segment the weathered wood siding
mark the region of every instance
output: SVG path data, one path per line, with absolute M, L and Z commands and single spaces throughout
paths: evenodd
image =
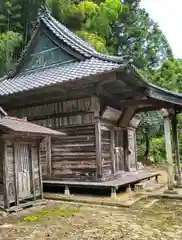
M 21 200 L 32 198 L 36 201 L 36 196 L 41 196 L 41 186 L 40 167 L 38 158 L 39 154 L 39 146 L 36 139 L 34 140 L 20 140 L 16 138 L 16 142 L 13 138 L 9 137 L 4 140 L 0 140 L 1 147 L 0 162 L 1 175 L 0 180 L 0 205 L 3 200 L 5 208 L 9 208 L 10 204 L 19 204 Z M 3 165 L 3 171 L 1 170 Z
M 28 120 L 40 125 L 48 127 L 65 132 L 68 135 L 57 139 L 51 139 L 46 138 L 41 144 L 41 157 L 42 175 L 44 179 L 48 179 L 48 178 L 81 180 L 96 179 L 96 161 L 95 126 L 95 117 L 99 115 L 100 107 L 100 103 L 98 98 L 94 96 L 86 98 L 59 102 L 18 109 L 10 110 L 8 114 L 23 117 L 27 117 Z
M 15 161 L 17 161 L 17 169 L 18 187 L 18 194 L 20 199 L 24 199 L 30 196 L 31 196 L 31 187 L 30 180 L 31 174 L 29 153 L 29 147 L 27 143 L 25 142 L 16 142 L 15 145 Z
M 94 96 L 87 98 L 58 102 L 23 108 L 8 110 L 9 115 L 21 117 L 26 117 L 30 121 L 43 126 L 48 127 L 62 131 L 68 134 L 68 136 L 63 138 L 63 140 L 59 139 L 52 139 L 50 143 L 47 138 L 41 143 L 41 158 L 42 174 L 43 178 L 64 177 L 77 179 L 81 176 L 86 178 L 91 176 L 95 168 L 95 161 L 94 157 L 95 153 L 95 143 L 87 136 L 96 137 L 93 131 L 94 127 L 95 117 L 99 115 L 100 107 L 100 103 L 98 98 Z M 69 164 L 65 162 L 69 160 Z
M 44 104 L 37 106 L 28 107 L 16 109 L 11 109 L 7 112 L 10 116 L 23 117 L 27 117 L 28 120 L 43 126 L 55 128 L 55 127 L 59 128 L 60 127 L 71 125 L 77 125 L 82 124 L 89 123 L 93 120 L 93 116 L 95 116 L 99 114 L 100 108 L 99 101 L 97 97 L 90 97 L 88 98 L 80 99 L 61 102 L 56 102 L 48 104 Z
M 96 180 L 96 155 L 95 132 L 95 124 L 89 124 L 87 125 L 71 127 L 71 126 L 59 130 L 66 132 L 68 136 L 64 136 L 58 139 L 52 139 L 52 150 L 51 154 L 52 158 L 52 179 L 60 179 L 64 180 L 67 179 L 78 180 L 76 181 L 83 180 Z

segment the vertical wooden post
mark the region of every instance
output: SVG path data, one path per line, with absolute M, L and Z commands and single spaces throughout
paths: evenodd
M 7 161 L 6 152 L 6 144 L 4 139 L 0 139 L 1 151 L 2 151 L 3 165 L 3 176 L 4 192 L 4 209 L 8 209 L 9 208 L 8 193 L 7 178 L 7 166 L 6 159 Z
M 41 161 L 40 158 L 41 160 L 40 153 L 40 141 L 41 140 L 37 141 L 37 153 L 38 161 L 39 175 L 39 179 L 40 193 L 41 199 L 43 199 L 43 190 L 42 175 Z
M 124 129 L 123 136 L 124 142 L 123 140 L 124 151 L 124 155 L 125 165 L 125 169 L 126 171 L 130 171 L 130 166 L 128 154 L 128 144 L 129 146 L 128 139 L 128 130 L 126 129 Z
M 48 177 L 51 178 L 52 172 L 52 161 L 51 157 L 52 159 L 51 153 L 52 149 L 51 142 L 51 138 L 52 137 L 48 136 L 46 138 L 46 158 L 48 165 Z
M 135 152 L 135 156 L 134 154 L 135 158 L 135 167 L 137 171 L 137 150 L 136 152 L 137 146 L 136 134 L 136 130 L 135 128 L 134 135 L 134 140 Z
M 99 117 L 100 115 L 100 100 L 97 96 L 93 96 L 91 97 L 92 107 L 93 107 L 92 110 L 94 113 L 94 117 Z
M 14 174 L 15 190 L 15 203 L 18 208 L 19 206 L 19 188 L 18 173 L 18 169 L 17 154 L 17 145 L 15 141 L 13 141 L 13 153 L 14 169 Z
M 36 200 L 35 185 L 35 180 L 34 169 L 34 165 L 32 153 L 32 145 L 30 144 L 28 145 L 29 151 L 29 159 L 30 167 L 31 181 L 31 190 L 33 194 L 33 198 L 35 202 Z
M 101 141 L 101 130 L 100 119 L 97 118 L 95 125 L 95 132 L 96 148 L 96 156 L 97 172 L 97 176 L 99 180 L 102 176 L 102 156 Z
M 177 180 L 177 184 L 180 185 L 182 184 L 180 163 L 180 159 L 179 144 L 178 134 L 177 127 L 177 119 L 176 112 L 173 116 L 172 114 L 172 125 L 173 141 L 174 146 L 175 162 L 175 171 L 177 172 L 175 172 Z
M 170 118 L 168 112 L 165 110 L 161 110 L 162 116 L 163 114 L 164 124 L 164 132 L 165 138 L 166 156 L 167 163 L 168 179 L 168 190 L 173 190 L 174 186 L 174 182 L 173 165 L 172 151 L 171 140 L 171 136 L 170 131 L 171 133 L 170 122 Z
M 116 168 L 115 155 L 115 151 L 114 153 L 115 149 L 114 151 L 115 140 L 115 136 L 114 131 L 115 130 L 111 129 L 111 133 L 110 144 L 110 151 L 111 155 L 112 165 L 113 174 L 117 173 L 116 172 Z

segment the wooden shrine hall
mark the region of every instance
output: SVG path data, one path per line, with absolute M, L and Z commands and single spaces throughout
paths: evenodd
M 137 113 L 144 111 L 167 109 L 175 116 L 182 108 L 182 95 L 171 92 L 153 85 L 143 79 L 136 68 L 119 57 L 108 56 L 97 52 L 91 44 L 79 38 L 54 18 L 46 8 L 42 7 L 39 12 L 38 19 L 30 41 L 22 53 L 15 69 L 1 79 L 0 86 L 0 104 L 10 116 L 26 117 L 28 121 L 67 133 L 60 139 L 47 137 L 41 147 L 41 160 L 43 179 L 43 183 L 66 185 L 116 187 L 136 182 L 143 179 L 158 175 L 158 173 L 144 172 L 137 171 L 136 144 L 136 135 L 135 131 L 139 121 Z

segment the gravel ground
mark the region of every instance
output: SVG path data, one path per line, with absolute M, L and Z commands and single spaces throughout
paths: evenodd
M 168 200 L 147 199 L 140 201 L 130 208 L 118 208 L 86 205 L 70 204 L 63 203 L 52 201 L 48 201 L 45 207 L 27 209 L 21 212 L 4 217 L 0 217 L 0 240 L 10 240 L 15 239 L 19 240 L 24 239 L 41 240 L 45 240 L 49 239 L 54 240 L 58 239 L 61 240 L 89 240 L 96 239 L 111 240 L 115 239 L 132 240 L 138 239 L 143 240 L 161 239 L 159 240 L 172 239 L 177 240 L 182 238 L 182 201 Z

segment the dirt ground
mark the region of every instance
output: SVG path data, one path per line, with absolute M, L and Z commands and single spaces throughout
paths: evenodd
M 148 240 L 157 239 L 164 240 L 173 239 L 175 240 L 182 239 L 182 201 L 172 200 L 165 200 L 146 198 L 135 203 L 132 207 L 126 208 L 125 207 L 121 208 L 81 204 L 71 203 L 64 203 L 59 201 L 47 200 L 46 205 L 27 209 L 15 214 L 12 214 L 6 217 L 0 216 L 0 240 L 21 240 L 25 239 L 40 240 L 45 240 L 49 239 L 54 240 L 90 240 L 95 239 L 102 240 L 137 240 Z M 160 171 L 162 175 L 159 180 L 160 183 L 166 183 L 167 179 L 167 176 L 164 168 L 155 167 L 157 168 L 155 170 Z
M 119 208 L 96 206 L 61 203 L 62 202 L 48 201 L 47 202 L 46 206 L 27 209 L 15 214 L 0 218 L 0 239 L 5 240 L 20 239 L 45 240 L 49 239 L 56 240 L 56 239 L 63 240 L 90 240 L 95 239 L 112 240 L 116 239 L 131 240 L 137 239 L 144 240 L 161 239 L 159 240 L 172 239 L 178 240 L 182 238 L 182 201 L 168 200 L 146 199 L 140 201 L 130 208 Z

